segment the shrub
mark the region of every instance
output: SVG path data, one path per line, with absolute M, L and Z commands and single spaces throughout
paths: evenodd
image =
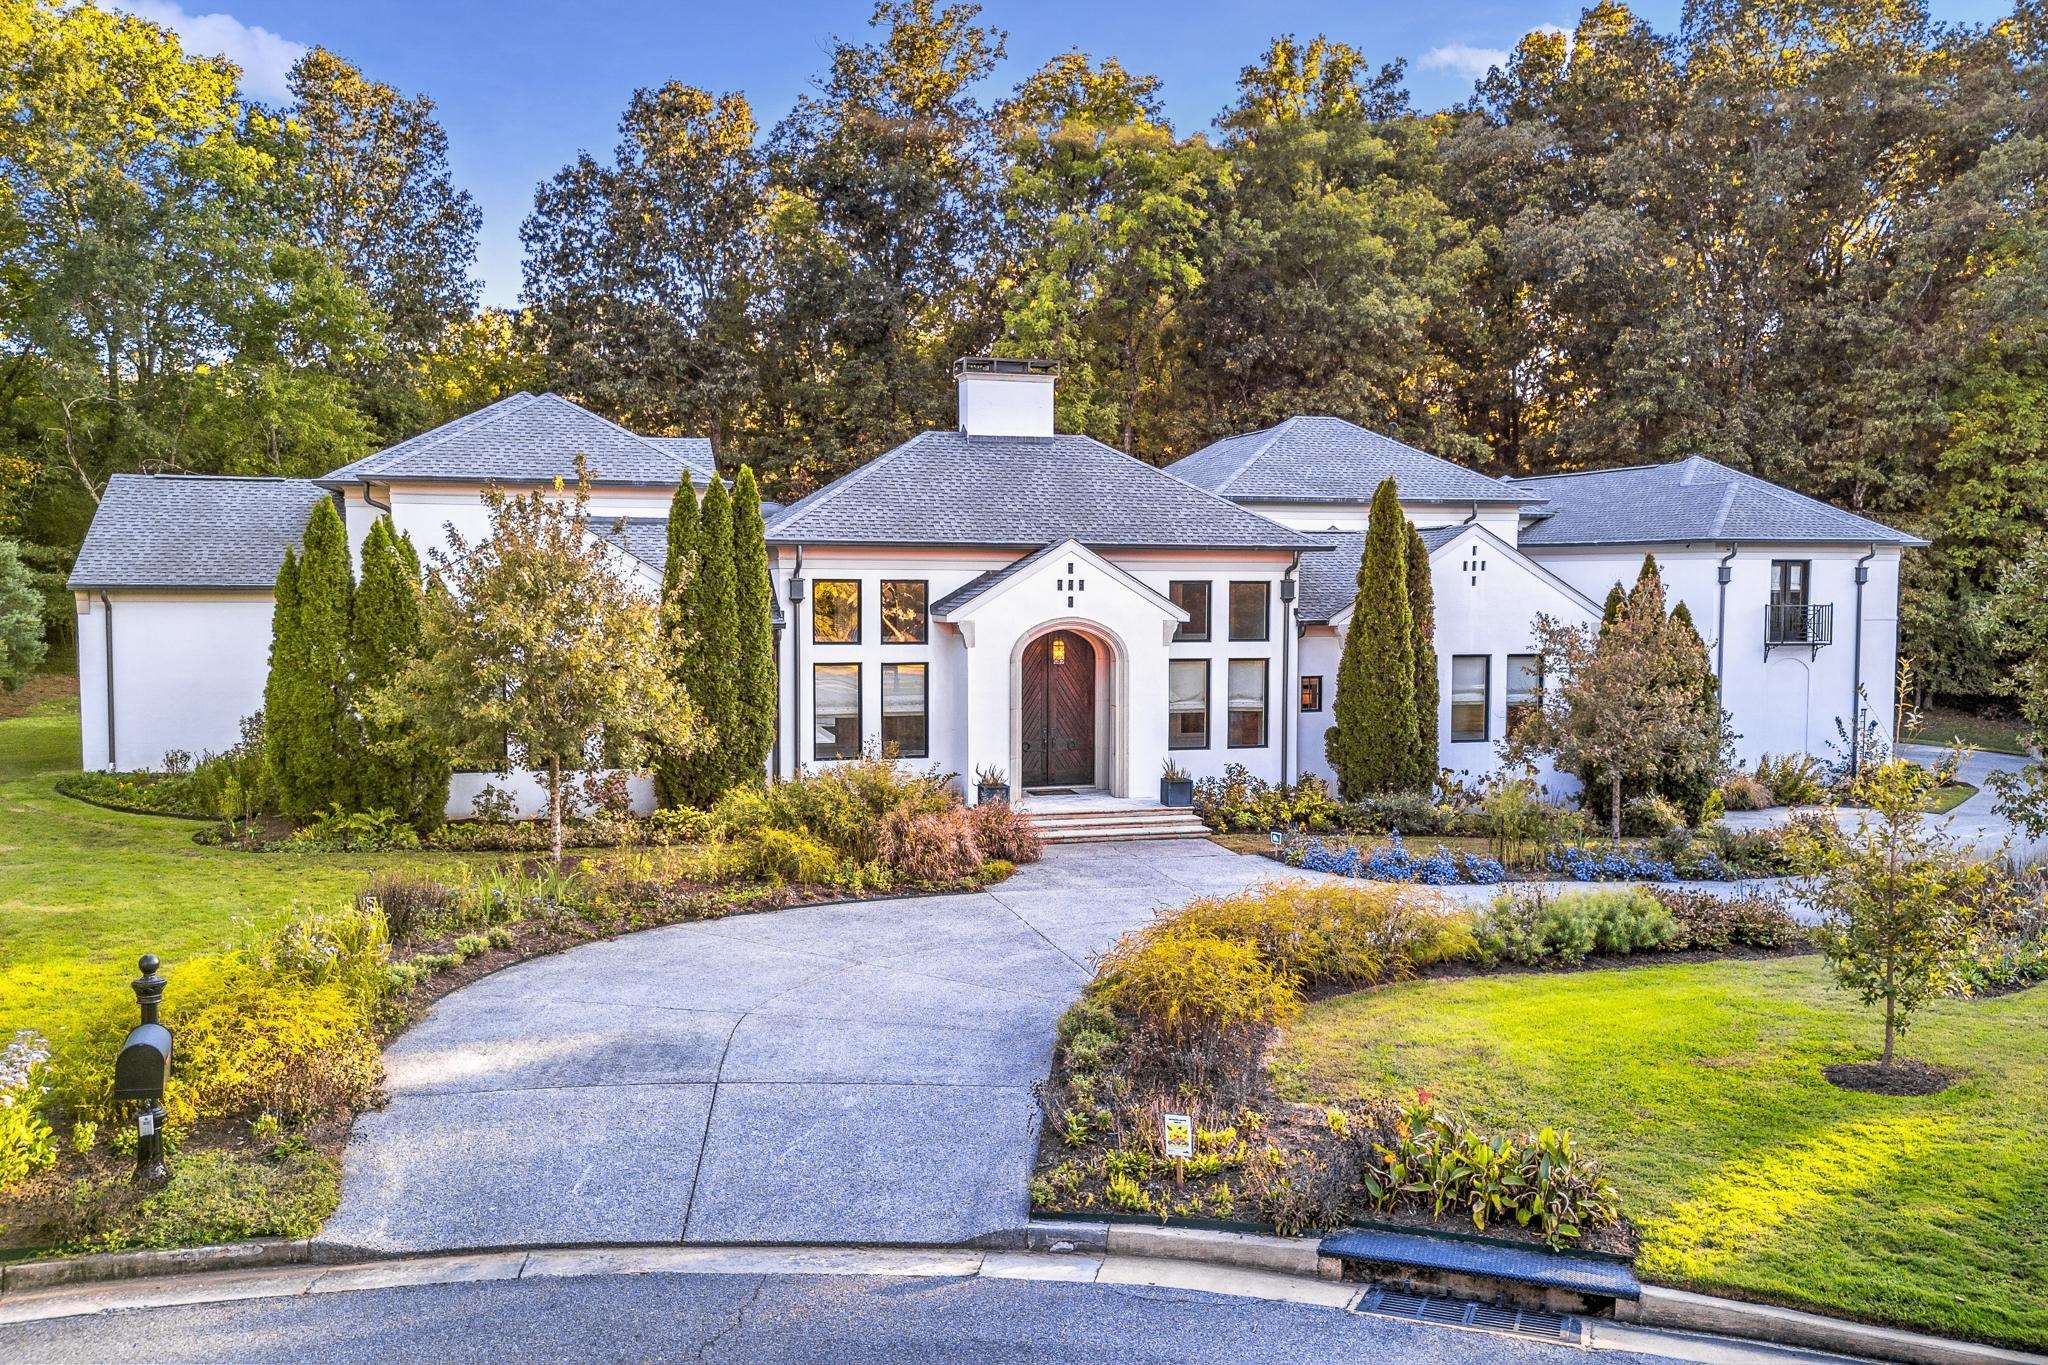
M 879 859 L 899 877 L 915 883 L 948 884 L 975 877 L 984 861 L 984 851 L 976 839 L 975 822 L 964 807 L 956 804 L 934 812 L 901 807 L 887 814 L 882 823 L 878 845 Z
M 1644 794 L 1633 798 L 1625 804 L 1623 812 L 1623 828 L 1626 833 L 1641 835 L 1662 836 L 1682 831 L 1687 828 L 1688 822 L 1677 806 L 1663 796 L 1655 794 Z
M 710 811 L 710 829 L 728 837 L 742 837 L 762 828 L 805 835 L 856 865 L 880 861 L 879 841 L 884 818 L 895 811 L 938 812 L 953 803 L 944 778 L 935 771 L 912 772 L 877 754 L 869 753 L 859 760 L 836 764 L 823 772 L 807 774 L 763 788 L 742 787 L 729 790 Z
M 285 842 L 289 848 L 305 850 L 359 852 L 417 849 L 420 844 L 418 832 L 409 821 L 394 812 L 382 809 L 362 812 L 346 812 L 337 805 L 291 835 Z
M 1664 904 L 1645 890 L 1630 888 L 1548 896 L 1534 892 L 1503 894 L 1477 916 L 1472 929 L 1479 957 L 1486 962 L 1531 965 L 1548 959 L 1574 965 L 1593 952 L 1618 955 L 1673 946 L 1680 937 L 1678 925 Z
M 429 936 L 453 897 L 451 889 L 432 879 L 400 871 L 378 872 L 356 897 L 357 907 L 381 916 L 387 942 L 401 944 Z
M 1698 892 L 1661 889 L 1652 892 L 1670 913 L 1679 930 L 1673 948 L 1724 951 L 1733 947 L 1777 949 L 1797 945 L 1804 938 L 1798 924 L 1781 905 L 1762 897 L 1746 896 L 1725 898 Z
M 1827 790 L 1822 778 L 1822 766 L 1816 759 L 1804 754 L 1790 754 L 1776 757 L 1767 754 L 1760 757 L 1754 773 L 1754 780 L 1770 794 L 1770 804 L 1787 806 L 1817 804 L 1827 799 Z
M 1130 1014 L 1167 1042 L 1182 1045 L 1203 1036 L 1235 1033 L 1280 1025 L 1298 1013 L 1300 1002 L 1294 987 L 1253 947 L 1193 931 L 1127 937 L 1105 955 L 1088 992 L 1098 1002 Z
M 1565 879 L 1582 882 L 1632 880 L 1672 881 L 1678 878 L 1678 868 L 1671 862 L 1618 849 L 1591 849 L 1574 846 L 1567 846 L 1546 851 L 1545 866 Z
M 1745 773 L 1736 772 L 1725 778 L 1718 789 L 1725 811 L 1755 811 L 1769 808 L 1773 803 L 1771 790 L 1755 777 Z
M 478 791 L 470 802 L 474 820 L 491 825 L 510 825 L 519 819 L 520 808 L 517 799 L 505 788 L 495 783 L 486 783 Z
M 593 815 L 619 820 L 632 816 L 632 799 L 629 775 L 625 770 L 611 769 L 585 773 L 579 780 L 576 790 L 576 800 L 583 810 Z
M 1458 812 L 1452 805 L 1438 803 L 1428 792 L 1402 791 L 1365 796 L 1347 808 L 1345 827 L 1360 832 L 1435 835 L 1451 833 Z
M 1221 778 L 1204 778 L 1196 784 L 1193 807 L 1197 816 L 1217 832 L 1262 832 L 1278 828 L 1335 829 L 1342 810 L 1326 783 L 1312 775 L 1303 777 L 1294 787 L 1277 787 L 1253 775 L 1243 764 L 1229 764 Z
M 1254 947 L 1265 962 L 1302 987 L 1311 989 L 1334 985 L 1368 986 L 1407 975 L 1414 967 L 1458 956 L 1470 943 L 1463 919 L 1446 914 L 1440 905 L 1412 891 L 1391 886 L 1347 886 L 1291 881 L 1268 884 L 1224 897 L 1197 899 L 1144 932 L 1151 936 L 1204 935 Z
M 55 1134 L 40 1112 L 49 1087 L 43 1081 L 43 1065 L 48 1056 L 48 1048 L 36 1034 L 26 1030 L 16 1033 L 5 1049 L 0 1049 L 0 1193 L 55 1162 L 56 1154 Z
M 740 875 L 766 880 L 805 885 L 830 884 L 839 867 L 839 859 L 829 847 L 806 834 L 770 827 L 756 829 L 737 842 Z
M 1428 885 L 1489 884 L 1505 880 L 1506 872 L 1499 860 L 1491 857 L 1449 853 L 1441 847 L 1425 858 L 1413 858 L 1398 835 L 1367 853 L 1348 843 L 1328 843 L 1317 837 L 1297 835 L 1281 847 L 1280 859 L 1303 870 L 1388 882 L 1414 882 Z
M 989 801 L 976 804 L 970 811 L 976 840 L 987 857 L 1015 864 L 1035 862 L 1042 856 L 1042 845 L 1039 835 L 1028 817 L 1005 801 Z
M 230 957 L 192 963 L 182 971 L 177 991 L 166 999 L 163 1018 L 178 1039 L 178 1056 L 165 1102 L 174 1124 L 273 1112 L 294 1120 L 345 1112 L 369 1103 L 382 1076 L 379 1048 L 368 1012 L 339 979 L 311 986 Z

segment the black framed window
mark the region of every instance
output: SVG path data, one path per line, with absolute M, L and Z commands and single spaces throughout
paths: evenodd
M 1323 708 L 1323 677 L 1319 675 L 1303 675 L 1301 679 L 1300 706 L 1303 713 L 1320 712 Z
M 881 669 L 882 701 L 882 741 L 886 750 L 904 758 L 920 758 L 928 756 L 928 665 L 921 663 L 884 663 Z
M 1177 627 L 1173 636 L 1174 641 L 1206 641 L 1210 639 L 1210 604 L 1211 584 L 1204 580 L 1174 580 L 1169 583 L 1169 599 L 1188 613 L 1189 619 L 1186 624 Z
M 1262 582 L 1232 582 L 1230 586 L 1229 612 L 1229 637 L 1231 641 L 1263 641 L 1269 638 L 1270 619 L 1269 601 L 1270 597 L 1269 584 Z
M 886 644 L 924 644 L 928 638 L 928 586 L 925 580 L 885 579 L 880 585 L 882 642 Z
M 1205 659 L 1175 659 L 1169 661 L 1169 749 L 1203 749 L 1209 747 L 1209 661 Z
M 1506 657 L 1505 704 L 1505 732 L 1511 737 L 1531 717 L 1540 711 L 1543 688 L 1542 656 L 1535 654 L 1511 654 Z
M 1490 681 L 1490 655 L 1455 655 L 1452 662 L 1451 697 L 1451 741 L 1456 742 L 1483 742 L 1489 739 Z
M 1228 667 L 1228 748 L 1264 747 L 1267 742 L 1267 705 L 1268 661 L 1264 659 L 1230 660 Z
M 1803 643 L 1809 639 L 1811 626 L 1807 609 L 1811 603 L 1811 562 L 1807 560 L 1773 560 L 1771 564 L 1768 642 Z
M 820 760 L 858 758 L 861 753 L 861 666 L 857 663 L 813 665 L 814 757 Z
M 834 579 L 819 579 L 814 582 L 812 592 L 813 642 L 820 644 L 856 644 L 860 642 L 861 587 L 860 580 Z

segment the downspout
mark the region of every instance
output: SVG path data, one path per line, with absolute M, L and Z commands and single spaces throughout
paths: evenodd
M 363 499 L 367 505 L 389 516 L 392 510 L 389 502 L 379 504 L 371 495 L 371 483 L 365 479 L 362 484 Z
M 778 715 L 771 751 L 771 779 L 781 779 L 782 732 L 783 727 Z M 773 632 L 774 648 L 773 652 L 776 659 L 780 660 L 784 628 L 775 628 Z M 779 687 L 777 688 L 779 706 Z
M 114 665 L 114 631 L 111 599 L 103 588 L 98 594 L 103 611 L 105 717 L 107 741 L 107 772 L 119 772 L 116 758 L 116 719 Z
M 1294 644 L 1296 629 L 1296 578 L 1300 562 L 1300 553 L 1296 551 L 1280 586 L 1280 595 L 1283 606 L 1281 704 L 1284 708 L 1283 714 L 1292 718 L 1282 727 L 1282 787 L 1292 786 L 1292 752 L 1297 739 L 1300 722 L 1299 686 L 1293 674 Z
M 1717 604 L 1717 630 L 1715 670 L 1718 694 L 1725 686 L 1725 652 L 1727 591 L 1732 578 L 1731 562 L 1740 547 L 1731 545 L 1717 564 L 1718 599 Z
M 1861 650 L 1863 627 L 1863 603 L 1865 586 L 1868 580 L 1868 562 L 1876 555 L 1877 547 L 1873 542 L 1868 552 L 1857 561 L 1854 568 L 1855 598 L 1855 619 L 1853 633 L 1851 716 L 1851 774 L 1859 778 L 1862 774 L 1860 746 L 1863 717 L 1861 711 L 1862 692 L 1861 679 Z
M 789 632 L 791 664 L 790 751 L 792 778 L 801 769 L 802 759 L 801 731 L 802 723 L 801 694 L 801 632 L 799 628 L 800 605 L 805 597 L 802 577 L 803 551 L 799 545 L 795 552 L 795 562 L 787 585 L 786 594 L 789 604 L 789 618 L 786 628 Z

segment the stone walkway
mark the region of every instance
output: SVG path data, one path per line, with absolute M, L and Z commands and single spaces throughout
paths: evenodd
M 390 1250 L 618 1242 L 954 1242 L 1023 1224 L 1036 1127 L 1033 1087 L 1049 1070 L 1053 1024 L 1088 978 L 1090 957 L 1164 908 L 1289 873 L 1274 863 L 1197 841 L 1061 847 L 986 893 L 803 908 L 658 929 L 516 965 L 446 997 L 387 1051 L 389 1105 L 359 1118 L 347 1150 L 343 1202 L 321 1236 L 329 1244 Z

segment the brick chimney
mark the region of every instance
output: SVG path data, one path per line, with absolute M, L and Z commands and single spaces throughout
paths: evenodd
M 1053 361 L 980 356 L 959 359 L 953 367 L 957 385 L 959 430 L 969 436 L 1050 437 L 1054 434 L 1054 392 L 1058 365 Z

